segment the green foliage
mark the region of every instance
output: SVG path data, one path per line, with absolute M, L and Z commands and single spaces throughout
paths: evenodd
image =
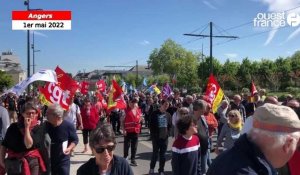
M 139 74 L 137 79 L 137 75 L 134 73 L 130 73 L 128 74 L 124 77 L 124 81 L 127 83 L 131 84 L 132 86 L 136 88 L 137 87 L 142 85 L 143 77 L 140 75 Z
M 300 88 L 298 87 L 287 87 L 286 90 L 287 92 L 295 96 L 300 93 Z
M 192 87 L 189 89 L 188 90 L 188 94 L 194 94 L 192 93 L 202 94 L 202 88 L 195 86 L 197 87 Z
M 270 60 L 263 58 L 259 61 L 254 61 L 250 58 L 244 58 L 241 63 L 228 60 L 223 64 L 220 63 L 217 58 L 212 58 L 213 68 L 213 72 L 223 90 L 227 90 L 239 92 L 245 87 L 250 88 L 251 79 L 253 80 L 257 88 L 261 87 L 273 91 L 281 91 L 286 89 L 286 87 L 300 87 L 300 51 L 296 51 L 291 57 L 284 58 L 280 57 L 275 60 Z M 158 75 L 165 74 L 171 77 L 176 74 L 177 80 L 176 87 L 189 89 L 192 91 L 194 87 L 199 87 L 206 88 L 207 79 L 210 74 L 210 57 L 205 57 L 200 59 L 200 53 L 193 53 L 184 49 L 183 47 L 172 40 L 170 38 L 164 42 L 160 48 L 154 49 L 150 55 L 148 62 L 154 72 L 154 77 L 148 77 L 148 83 L 159 82 L 156 76 Z
M 3 91 L 6 87 L 7 89 L 13 86 L 13 81 L 12 77 L 3 71 L 0 70 L 0 91 Z
M 197 70 L 198 62 L 197 58 L 198 55 L 186 50 L 181 46 L 168 38 L 163 44 L 160 49 L 154 49 L 150 55 L 148 62 L 155 75 L 157 76 L 156 81 L 160 84 L 167 80 L 170 81 L 170 76 L 176 75 L 177 79 L 177 86 L 181 87 L 186 86 L 196 86 L 199 81 L 197 75 Z M 159 76 L 163 74 L 167 74 L 168 78 L 163 78 Z

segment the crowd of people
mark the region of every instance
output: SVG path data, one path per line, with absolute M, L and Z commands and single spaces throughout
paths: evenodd
M 70 157 L 74 156 L 74 149 L 78 143 L 78 138 L 76 130 L 82 130 L 84 148 L 81 153 L 86 154 L 91 150 L 93 157 L 81 166 L 77 171 L 78 175 L 98 174 L 103 175 L 129 175 L 134 174 L 130 166 L 139 166 L 136 157 L 139 137 L 143 127 L 148 131 L 152 144 L 152 152 L 149 167 L 149 175 L 157 172 L 161 175 L 165 173 L 166 154 L 169 144 L 172 145 L 172 156 L 171 165 L 173 174 L 203 175 L 244 174 L 297 175 L 300 171 L 297 167 L 300 160 L 300 119 L 300 105 L 298 100 L 287 94 L 285 102 L 278 102 L 277 96 L 267 96 L 263 90 L 255 94 L 251 101 L 248 94 L 235 95 L 222 101 L 215 113 L 207 97 L 201 94 L 182 95 L 178 89 L 174 89 L 173 93 L 170 97 L 141 92 L 124 95 L 127 105 L 126 109 L 116 109 L 108 111 L 95 95 L 85 96 L 78 94 L 71 98 L 73 102 L 66 111 L 59 104 L 42 105 L 36 96 L 22 96 L 18 97 L 11 93 L 2 97 L 0 109 L 0 138 L 1 142 L 0 153 L 0 174 L 16 174 L 37 175 L 41 174 L 64 175 L 70 174 Z M 123 155 L 114 155 L 114 150 L 116 146 L 116 136 L 124 136 Z M 211 160 L 211 152 L 217 153 L 216 159 Z M 174 137 L 174 142 L 170 144 L 170 137 Z M 215 144 L 213 141 L 213 136 L 217 137 Z M 154 170 L 158 161 L 158 171 Z

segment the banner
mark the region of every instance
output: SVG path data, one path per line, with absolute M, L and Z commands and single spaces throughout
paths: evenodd
M 40 94 L 40 99 L 42 103 L 42 104 L 47 105 L 55 103 L 60 104 L 60 105 L 63 109 L 68 110 L 69 106 L 72 102 L 72 98 L 74 95 L 78 87 L 75 81 L 67 74 L 61 69 L 57 66 L 55 70 L 56 73 L 58 78 L 57 77 L 58 82 L 56 83 L 48 83 L 43 87 L 39 88 Z
M 19 83 L 6 91 L 5 94 L 11 92 L 17 95 L 18 96 L 22 94 L 25 89 L 26 89 L 28 85 L 36 81 L 56 82 L 58 81 L 57 73 L 55 71 L 51 70 L 39 70 L 41 71 L 37 72 L 31 76 L 24 80 Z
M 96 86 L 98 91 L 101 92 L 105 92 L 106 90 L 106 82 L 104 80 L 100 80 L 96 82 Z
M 208 99 L 209 102 L 212 106 L 213 113 L 214 113 L 218 110 L 217 109 L 223 98 L 224 94 L 223 90 L 221 88 L 212 73 L 209 78 L 207 86 L 205 95 L 209 98 Z
M 121 109 L 125 109 L 127 106 L 123 96 L 123 92 L 122 89 L 115 80 L 112 80 L 112 82 L 110 90 L 108 94 L 108 104 L 107 108 L 108 112 L 109 112 L 116 108 Z

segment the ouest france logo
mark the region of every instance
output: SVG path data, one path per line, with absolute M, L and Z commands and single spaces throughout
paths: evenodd
M 292 27 L 296 27 L 300 25 L 300 15 L 297 13 L 288 13 L 288 14 L 284 12 L 276 12 L 272 13 L 258 13 L 254 19 L 253 18 L 253 23 L 254 27 L 270 27 L 275 28 L 284 27 L 288 25 Z

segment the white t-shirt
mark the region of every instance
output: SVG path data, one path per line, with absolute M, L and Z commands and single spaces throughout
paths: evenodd
M 245 121 L 245 122 L 242 129 L 241 134 L 248 133 L 249 133 L 249 132 L 253 127 L 253 116 L 249 116 Z
M 65 112 L 64 116 L 64 120 L 65 120 L 73 124 L 74 124 L 75 128 L 76 127 L 77 121 L 76 113 L 80 115 L 80 110 L 79 106 L 74 103 L 73 102 L 70 106 L 69 110 Z

